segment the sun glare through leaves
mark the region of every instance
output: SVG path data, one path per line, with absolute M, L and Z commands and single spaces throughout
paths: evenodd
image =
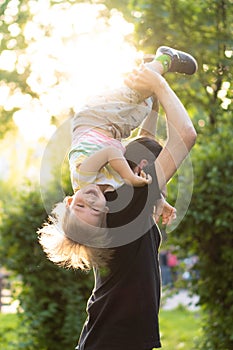
M 11 72 L 15 67 L 19 75 L 24 73 L 25 69 L 30 65 L 30 74 L 27 80 L 28 85 L 35 96 L 26 94 L 19 90 L 12 90 L 3 83 L 0 84 L 1 103 L 5 109 L 11 110 L 15 107 L 19 109 L 14 114 L 14 121 L 18 127 L 20 132 L 28 142 L 43 137 L 47 138 L 54 132 L 55 128 L 50 122 L 52 116 L 65 119 L 70 116 L 70 111 L 75 111 L 85 100 L 89 96 L 109 87 L 115 87 L 121 83 L 123 73 L 131 70 L 136 58 L 136 51 L 133 45 L 126 41 L 126 37 L 131 35 L 134 29 L 133 24 L 127 23 L 119 12 L 112 10 L 108 18 L 103 15 L 106 10 L 104 5 L 92 5 L 83 3 L 71 5 L 67 4 L 59 4 L 49 7 L 49 1 L 29 1 L 28 5 L 33 16 L 31 21 L 26 24 L 23 34 L 28 45 L 24 52 L 18 52 L 10 49 L 2 52 L 0 63 L 0 68 Z M 20 28 L 17 23 L 13 23 L 9 25 L 12 37 L 19 35 Z M 10 22 L 15 10 L 13 5 L 8 9 L 6 21 Z

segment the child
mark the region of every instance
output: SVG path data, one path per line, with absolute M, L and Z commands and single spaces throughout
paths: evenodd
M 66 198 L 64 202 L 56 206 L 54 213 L 57 217 L 57 221 L 51 218 L 54 225 L 46 225 L 40 231 L 42 235 L 41 242 L 46 252 L 46 231 L 57 229 L 56 225 L 74 244 L 77 239 L 80 246 L 108 247 L 107 236 L 106 219 L 108 210 L 103 192 L 114 190 L 123 184 L 122 178 L 136 187 L 151 183 L 151 178 L 142 171 L 137 175 L 131 170 L 124 157 L 124 149 L 119 139 L 129 136 L 132 129 L 139 126 L 143 119 L 150 114 L 152 106 L 152 100 L 147 98 L 151 93 L 144 90 L 140 93 L 130 89 L 126 86 L 107 95 L 97 97 L 88 104 L 73 119 L 73 137 L 71 150 L 69 156 L 72 183 L 74 195 Z M 161 75 L 168 71 L 192 74 L 197 70 L 197 64 L 194 58 L 186 53 L 166 47 L 162 47 L 157 50 L 156 59 L 146 64 L 149 69 L 154 71 Z M 56 257 L 51 258 L 51 260 L 56 261 Z
M 88 184 L 93 183 L 100 185 L 110 186 L 115 189 L 122 185 L 123 181 L 130 183 L 134 186 L 141 186 L 150 183 L 151 179 L 146 177 L 144 173 L 139 176 L 133 173 L 125 160 L 124 155 L 125 150 L 120 141 L 120 140 L 129 136 L 131 131 L 139 126 L 144 119 L 151 111 L 152 101 L 148 98 L 151 94 L 141 94 L 125 86 L 117 90 L 111 91 L 106 94 L 92 98 L 86 106 L 74 116 L 73 125 L 72 146 L 69 155 L 72 187 L 75 192 Z M 183 52 L 167 47 L 160 47 L 157 51 L 155 59 L 147 64 L 146 62 L 147 67 L 155 71 L 160 74 L 164 74 L 168 71 L 192 74 L 197 70 L 197 64 L 193 57 Z

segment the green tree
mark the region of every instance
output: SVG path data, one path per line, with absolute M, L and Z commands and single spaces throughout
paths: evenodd
M 2 218 L 0 228 L 0 261 L 7 269 L 13 273 L 12 277 L 13 285 L 15 285 L 15 296 L 20 302 L 21 327 L 16 330 L 19 334 L 20 344 L 9 344 L 9 350 L 15 348 L 22 348 L 26 350 L 49 350 L 74 348 L 77 342 L 85 316 L 85 305 L 92 283 L 92 274 L 83 273 L 78 271 L 68 270 L 62 269 L 49 262 L 38 242 L 36 232 L 46 218 L 47 214 L 42 203 L 38 186 L 27 184 L 10 198 L 2 207 Z
M 19 63 L 21 58 L 25 51 L 26 46 L 25 38 L 23 32 L 25 25 L 32 15 L 31 14 L 28 5 L 28 1 L 24 0 L 17 1 L 5 0 L 1 2 L 0 11 L 0 30 L 1 34 L 0 49 L 1 54 L 4 59 L 12 62 L 12 65 L 4 69 L 4 67 L 0 67 L 0 73 L 1 87 L 5 87 L 9 88 L 9 94 L 13 94 L 15 91 L 33 94 L 26 81 L 30 71 L 29 66 L 24 63 L 24 67 Z M 10 109 L 5 109 L 4 106 L 0 106 L 0 138 L 4 137 L 7 132 L 15 128 L 12 118 L 13 114 L 18 108 L 12 107 Z
M 200 295 L 200 303 L 204 308 L 203 338 L 200 344 L 200 349 L 213 349 L 229 350 L 233 347 L 232 327 L 233 295 L 231 285 L 231 279 L 233 268 L 233 230 L 231 225 L 233 218 L 233 205 L 231 199 L 233 195 L 232 180 L 233 163 L 232 156 L 232 150 L 233 144 L 231 134 L 228 129 L 233 127 L 232 120 L 229 124 L 210 134 L 211 142 L 205 142 L 206 136 L 202 136 L 203 140 L 202 144 L 196 148 L 194 158 L 194 169 L 195 173 L 193 198 L 188 212 L 177 233 L 177 238 L 183 249 L 198 256 L 199 260 L 195 268 L 199 273 L 193 281 L 193 290 Z

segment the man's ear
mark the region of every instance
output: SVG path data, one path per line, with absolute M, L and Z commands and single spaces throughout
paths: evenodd
M 141 170 L 147 165 L 148 165 L 148 161 L 146 159 L 142 159 L 137 166 L 133 169 L 134 173 L 139 174 L 140 174 Z
M 142 159 L 138 165 L 140 169 L 143 169 L 147 164 L 148 166 L 148 161 L 146 159 Z
M 73 198 L 72 196 L 68 196 L 66 197 L 65 197 L 64 201 L 66 205 L 66 207 L 69 207 L 71 205 Z
M 109 207 L 105 206 L 104 208 L 104 212 L 107 213 L 109 212 Z

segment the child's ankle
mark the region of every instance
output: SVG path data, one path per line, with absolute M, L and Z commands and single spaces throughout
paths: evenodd
M 163 73 L 164 75 L 164 68 L 162 63 L 161 62 L 154 59 L 153 61 L 146 63 L 145 62 L 145 66 L 154 71 L 162 75 Z
M 171 64 L 172 59 L 169 55 L 163 54 L 159 56 L 154 58 L 154 60 L 148 63 L 147 64 L 149 68 L 153 70 L 162 75 L 166 73 L 169 69 Z
M 172 59 L 169 55 L 165 54 L 161 54 L 163 55 L 160 55 L 156 57 L 155 57 L 154 61 L 159 63 L 161 64 L 163 68 L 163 72 L 160 74 L 163 74 L 167 72 L 168 72 L 169 69 L 171 64 Z

